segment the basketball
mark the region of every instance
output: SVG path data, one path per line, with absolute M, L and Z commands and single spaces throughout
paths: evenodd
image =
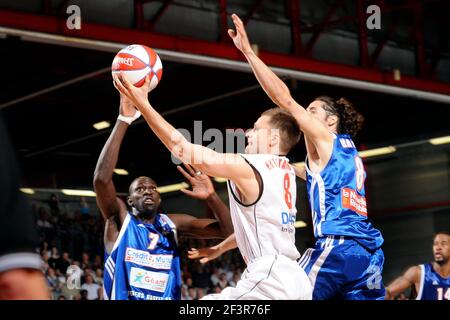
M 133 44 L 124 48 L 117 53 L 112 63 L 112 74 L 122 71 L 127 80 L 134 84 L 136 87 L 140 87 L 144 84 L 146 76 L 150 74 L 150 86 L 149 91 L 153 90 L 158 84 L 162 76 L 162 63 L 157 53 L 152 49 L 143 45 Z

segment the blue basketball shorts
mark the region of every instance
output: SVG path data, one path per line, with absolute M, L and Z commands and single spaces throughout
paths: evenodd
M 313 287 L 313 300 L 335 299 L 358 300 L 384 300 L 385 294 L 385 290 L 382 280 L 382 275 L 384 260 L 384 254 L 380 247 L 374 251 L 370 251 L 351 238 L 340 236 L 327 236 L 317 240 L 314 248 L 307 249 L 299 260 L 299 265 L 304 269 L 310 280 Z

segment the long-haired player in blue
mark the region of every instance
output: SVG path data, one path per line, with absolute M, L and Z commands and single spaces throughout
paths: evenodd
M 94 176 L 94 186 L 97 196 L 97 203 L 106 222 L 104 235 L 105 249 L 104 299 L 119 300 L 177 300 L 181 298 L 180 254 L 177 245 L 177 232 L 197 238 L 223 238 L 232 233 L 232 225 L 228 208 L 215 193 L 212 183 L 207 176 L 200 172 L 195 173 L 191 167 L 187 166 L 189 174 L 179 167 L 180 172 L 193 184 L 193 191 L 185 190 L 187 194 L 206 201 L 218 219 L 200 219 L 184 214 L 163 214 L 160 210 L 161 198 L 155 182 L 150 177 L 139 177 L 130 184 L 127 202 L 132 211 L 127 211 L 127 206 L 117 195 L 112 178 L 117 162 L 121 144 L 128 127 L 140 114 L 132 105 L 128 99 L 121 95 L 120 114 L 114 128 L 99 157 Z
M 412 287 L 412 295 L 417 300 L 450 300 L 450 233 L 446 231 L 436 233 L 433 240 L 433 253 L 434 261 L 430 263 L 426 263 L 409 267 L 407 271 L 401 276 L 394 280 L 386 289 L 386 300 L 394 299 L 405 290 Z
M 361 127 L 363 118 L 353 107 L 350 102 L 342 98 L 337 100 L 327 97 L 318 97 L 305 109 L 294 100 L 288 88 L 258 57 L 252 49 L 243 24 L 237 15 L 233 14 L 232 19 L 237 29 L 228 31 L 236 47 L 244 54 L 259 82 L 272 101 L 280 107 L 289 111 L 295 118 L 304 134 L 307 152 L 306 169 L 306 177 L 308 196 L 310 203 L 316 240 L 315 247 L 306 251 L 299 262 L 306 272 L 314 288 L 313 299 L 384 299 L 385 291 L 381 277 L 384 260 L 384 255 L 381 249 L 383 238 L 380 232 L 368 221 L 364 184 L 366 175 L 362 161 L 352 139 Z

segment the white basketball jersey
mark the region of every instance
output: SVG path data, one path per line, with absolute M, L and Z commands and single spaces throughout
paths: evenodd
M 252 205 L 243 205 L 240 199 L 240 195 L 236 186 L 232 181 L 228 181 L 228 187 L 231 215 L 238 248 L 247 264 L 262 256 L 276 254 L 283 255 L 293 260 L 299 259 L 300 255 L 295 245 L 295 229 L 294 224 L 296 220 L 296 174 L 289 164 L 289 160 L 285 157 L 267 154 L 258 154 L 252 155 L 242 154 L 248 163 L 260 174 L 262 181 L 260 197 Z

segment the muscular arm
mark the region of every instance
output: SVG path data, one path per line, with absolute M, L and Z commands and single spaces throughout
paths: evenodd
M 96 194 L 97 203 L 105 220 L 110 220 L 118 216 L 121 225 L 125 217 L 126 213 L 126 207 L 122 200 L 118 198 L 114 184 L 112 180 L 114 168 L 116 167 L 121 144 L 124 136 L 128 127 L 127 123 L 117 120 L 112 132 L 105 145 L 101 153 L 97 163 L 94 175 L 94 187 Z
M 106 221 L 104 239 L 107 252 L 110 252 L 114 243 L 118 236 L 120 228 L 126 216 L 126 207 L 123 201 L 117 197 L 116 189 L 112 180 L 114 168 L 116 167 L 121 144 L 129 124 L 120 120 L 117 120 L 112 132 L 105 145 L 98 160 L 94 174 L 94 189 L 96 193 L 96 200 L 102 215 Z M 139 117 L 134 108 L 126 97 L 121 94 L 120 103 L 120 115 L 127 117 Z
M 216 192 L 215 192 L 205 201 L 214 214 L 214 216 L 219 223 L 220 228 L 223 235 L 226 236 L 233 234 L 234 228 L 232 223 L 231 216 L 228 206 L 223 202 Z
M 136 106 L 141 112 L 149 126 L 167 148 L 173 154 L 187 164 L 193 164 L 200 170 L 210 176 L 227 178 L 235 182 L 242 194 L 245 201 L 250 203 L 256 200 L 259 194 L 259 186 L 254 172 L 250 165 L 240 156 L 236 154 L 224 153 L 219 153 L 205 147 L 188 142 L 181 133 L 177 130 L 160 115 L 150 104 L 147 97 L 148 92 L 149 78 L 147 77 L 144 85 L 140 88 L 135 87 L 121 75 L 114 75 L 115 82 L 119 91 L 127 96 Z
M 229 30 L 229 33 L 236 47 L 243 53 L 250 65 L 257 79 L 266 93 L 275 104 L 280 107 L 289 111 L 294 116 L 305 135 L 311 139 L 321 158 L 325 159 L 330 156 L 332 147 L 333 139 L 325 126 L 316 119 L 308 114 L 306 110 L 293 99 L 288 88 L 282 80 L 255 54 L 250 45 L 243 23 L 237 15 L 233 14 L 232 18 L 237 31 Z
M 413 266 L 408 269 L 403 275 L 395 279 L 386 289 L 386 300 L 391 300 L 393 299 L 405 290 L 415 284 L 417 290 L 420 281 L 421 271 L 420 266 Z

